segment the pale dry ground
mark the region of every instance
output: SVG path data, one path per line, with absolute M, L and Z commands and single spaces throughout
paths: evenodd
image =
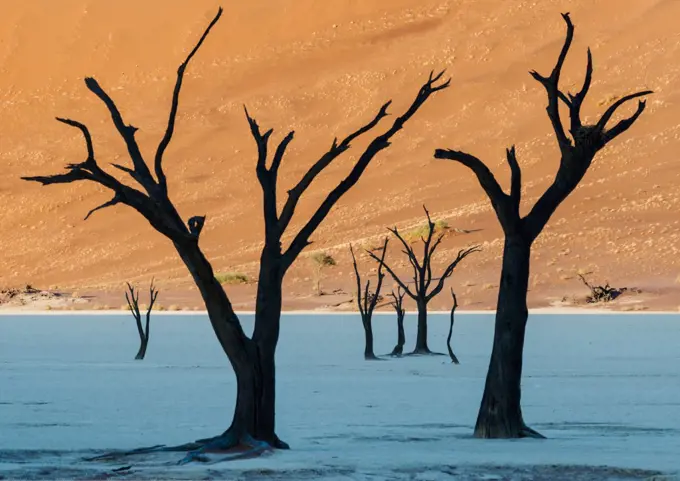
M 328 149 L 334 136 L 343 136 L 370 119 L 384 100 L 394 98 L 393 113 L 402 112 L 430 70 L 446 67 L 453 78 L 452 88 L 436 95 L 394 140 L 392 147 L 377 157 L 355 189 L 344 198 L 314 236 L 314 249 L 325 249 L 338 259 L 338 266 L 327 271 L 323 289 L 351 291 L 353 282 L 346 243 L 377 244 L 389 224 L 406 228 L 422 223 L 422 203 L 453 227 L 476 232 L 448 236 L 439 255 L 441 263 L 461 247 L 479 242 L 485 250 L 463 263 L 454 282 L 464 309 L 481 309 L 494 306 L 503 238 L 490 207 L 473 177 L 465 168 L 431 158 L 435 147 L 462 148 L 485 159 L 504 185 L 509 180 L 502 150 L 515 142 L 524 172 L 525 212 L 546 187 L 557 167 L 556 146 L 545 113 L 545 93 L 526 71 L 549 72 L 565 34 L 559 12 L 569 10 L 578 30 L 562 83 L 574 90 L 582 80 L 587 45 L 594 49 L 595 79 L 585 111 L 591 119 L 621 94 L 648 88 L 655 91 L 640 122 L 601 154 L 576 192 L 561 207 L 535 245 L 530 303 L 535 308 L 586 292 L 574 276 L 579 271 L 593 271 L 594 280 L 642 289 L 643 294 L 621 298 L 619 308 L 678 309 L 678 256 L 680 228 L 677 152 L 680 146 L 680 34 L 677 28 L 680 2 L 668 0 L 611 0 L 529 1 L 469 0 L 345 0 L 337 2 L 254 0 L 248 2 L 224 1 L 225 14 L 187 73 L 175 139 L 165 158 L 172 196 L 183 216 L 208 215 L 201 244 L 217 271 L 239 271 L 255 277 L 262 232 L 260 192 L 254 173 L 255 147 L 241 109 L 245 102 L 264 128 L 274 127 L 276 140 L 293 128 L 297 135 L 282 166 L 280 199 L 311 163 Z M 163 132 L 176 68 L 220 3 L 212 0 L 101 3 L 90 0 L 63 0 L 59 2 L 4 2 L 0 26 L 0 164 L 4 172 L 0 179 L 0 286 L 32 285 L 97 296 L 89 305 L 120 307 L 124 279 L 144 283 L 156 276 L 164 306 L 200 307 L 200 300 L 170 243 L 127 207 L 114 207 L 81 221 L 87 211 L 111 197 L 97 187 L 84 184 L 44 188 L 19 181 L 19 176 L 60 172 L 64 164 L 84 159 L 84 146 L 77 132 L 52 120 L 57 114 L 86 122 L 92 130 L 100 163 L 126 162 L 125 149 L 100 102 L 82 84 L 83 76 L 94 75 L 117 101 L 127 121 L 139 127 L 138 139 L 149 156 Z M 301 258 L 286 279 L 286 309 L 345 306 L 350 295 L 312 297 L 310 260 Z M 359 142 L 318 180 L 303 200 L 290 230 L 297 230 L 366 144 Z M 253 308 L 254 285 L 229 288 L 238 309 Z M 450 301 L 445 294 L 432 307 L 445 309 Z

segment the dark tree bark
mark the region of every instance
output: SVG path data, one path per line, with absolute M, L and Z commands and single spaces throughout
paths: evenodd
M 403 300 L 405 293 L 399 286 L 396 294 L 392 290 L 391 296 L 394 300 L 390 303 L 395 310 L 397 315 L 397 330 L 398 336 L 397 343 L 390 355 L 394 357 L 401 357 L 403 353 L 403 347 L 405 343 L 405 338 L 404 323 L 405 311 L 403 307 Z
M 353 262 L 357 286 L 357 302 L 365 335 L 365 345 L 364 356 L 365 360 L 378 360 L 374 352 L 374 342 L 372 324 L 372 315 L 377 304 L 385 275 L 383 271 L 384 264 L 384 260 L 388 243 L 387 237 L 384 242 L 377 272 L 378 279 L 374 293 L 370 291 L 370 280 L 362 287 L 362 283 L 353 249 L 350 243 L 350 250 Z
M 453 301 L 453 305 L 450 314 L 450 326 L 447 338 L 447 347 L 449 356 L 453 362 L 451 363 L 459 364 L 459 360 L 454 353 L 451 346 L 451 341 L 454 323 L 455 317 L 455 311 L 458 307 L 457 298 L 452 287 L 451 292 Z
M 373 119 L 341 140 L 335 139 L 329 150 L 314 163 L 295 186 L 290 189 L 281 212 L 277 212 L 277 174 L 286 150 L 294 135 L 291 131 L 278 143 L 268 167 L 268 145 L 273 129 L 262 133 L 256 121 L 246 112 L 246 116 L 257 147 L 256 174 L 262 189 L 265 232 L 264 246 L 261 253 L 255 313 L 255 325 L 252 337 L 246 335 L 227 295 L 215 277 L 212 267 L 199 246 L 199 237 L 205 222 L 205 216 L 194 216 L 185 224 L 168 195 L 166 176 L 163 169 L 163 156 L 173 136 L 181 88 L 186 68 L 222 14 L 221 8 L 196 45 L 178 69 L 166 131 L 156 151 L 153 164 L 155 180 L 135 140 L 136 127 L 126 124 L 115 102 L 93 78 L 85 79 L 86 86 L 104 103 L 118 132 L 126 143 L 132 167 L 114 164 L 116 168 L 130 175 L 142 189 L 128 186 L 104 171 L 97 162 L 90 132 L 84 124 L 68 119 L 57 119 L 82 131 L 89 154 L 84 162 L 67 164 L 67 172 L 58 175 L 25 177 L 23 179 L 47 185 L 86 181 L 94 182 L 112 191 L 113 199 L 88 212 L 86 218 L 96 211 L 117 204 L 125 204 L 136 210 L 159 232 L 170 240 L 189 271 L 204 301 L 212 327 L 235 372 L 237 381 L 237 402 L 231 426 L 221 435 L 185 445 L 186 449 L 225 449 L 241 443 L 252 444 L 253 439 L 281 449 L 288 446 L 277 438 L 275 430 L 275 353 L 279 335 L 283 279 L 286 272 L 310 241 L 310 237 L 342 196 L 354 186 L 376 155 L 388 147 L 392 138 L 434 93 L 448 87 L 451 81 L 439 82 L 444 73 L 431 74 L 405 112 L 396 118 L 385 132 L 375 136 L 361 153 L 348 175 L 337 184 L 295 235 L 286 249 L 282 247 L 282 237 L 294 215 L 299 200 L 320 173 L 351 146 L 354 140 L 374 129 L 385 116 L 391 101 L 384 104 Z
M 417 303 L 418 315 L 417 336 L 415 349 L 412 354 L 417 354 L 421 355 L 434 354 L 429 348 L 427 340 L 427 304 L 443 290 L 444 283 L 453 273 L 459 263 L 470 254 L 479 251 L 479 247 L 475 246 L 460 250 L 454 260 L 448 265 L 431 290 L 432 281 L 437 279 L 433 278 L 431 263 L 433 255 L 443 238 L 444 234 L 439 235 L 437 239 L 433 242 L 435 226 L 430 217 L 428 210 L 424 207 L 428 224 L 428 233 L 426 238 L 421 239 L 424 246 L 423 260 L 419 261 L 412 246 L 403 238 L 396 227 L 389 229 L 401 243 L 403 247 L 403 252 L 408 258 L 413 270 L 413 289 L 409 288 L 406 282 L 402 281 L 386 263 L 385 268 L 403 291 Z M 380 261 L 376 255 L 369 253 L 376 261 Z
M 607 125 L 618 108 L 630 100 L 651 94 L 651 91 L 643 91 L 624 96 L 612 104 L 594 125 L 582 124 L 581 107 L 590 88 L 593 69 L 591 53 L 589 49 L 585 78 L 582 88 L 574 95 L 559 90 L 560 75 L 573 38 L 574 27 L 568 14 L 562 14 L 567 27 L 566 39 L 551 74 L 547 78 L 534 71 L 530 73 L 546 89 L 548 100 L 547 113 L 555 133 L 561 155 L 560 163 L 555 179 L 526 216 L 520 217 L 521 173 L 514 146 L 506 151 L 506 156 L 511 172 L 511 186 L 509 195 L 504 192 L 487 166 L 478 158 L 460 151 L 437 149 L 434 158 L 452 160 L 460 163 L 472 170 L 489 198 L 505 234 L 505 240 L 493 348 L 482 401 L 475 429 L 475 436 L 485 438 L 542 437 L 524 423 L 520 404 L 523 345 L 528 312 L 526 299 L 529 275 L 531 246 L 557 208 L 577 186 L 589 168 L 595 155 L 611 141 L 630 128 L 645 109 L 645 100 L 639 101 L 636 111 L 629 117 L 624 118 L 608 129 Z M 567 135 L 558 110 L 561 101 L 569 112 L 571 139 Z
M 139 294 L 129 282 L 127 284 L 128 290 L 125 294 L 129 309 L 135 319 L 140 339 L 140 347 L 136 355 L 135 360 L 143 360 L 146 353 L 149 340 L 150 326 L 150 315 L 159 292 L 154 286 L 152 279 L 149 289 L 149 293 L 150 301 L 146 315 L 145 326 L 142 325 L 141 314 L 139 307 Z

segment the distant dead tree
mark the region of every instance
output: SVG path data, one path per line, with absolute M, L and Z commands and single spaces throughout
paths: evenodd
M 331 256 L 324 252 L 317 252 L 311 255 L 311 260 L 314 266 L 314 280 L 315 292 L 317 296 L 322 296 L 321 283 L 322 273 L 323 269 L 327 267 L 331 267 L 336 265 L 335 259 Z
M 427 305 L 443 288 L 445 281 L 452 275 L 454 270 L 461 261 L 470 254 L 478 251 L 480 247 L 476 246 L 460 250 L 454 260 L 446 267 L 434 286 L 431 290 L 432 281 L 436 279 L 433 277 L 431 264 L 433 255 L 445 235 L 441 233 L 433 243 L 435 226 L 430 217 L 428 210 L 423 206 L 428 221 L 427 238 L 421 238 L 424 246 L 423 260 L 419 261 L 412 246 L 408 243 L 398 231 L 396 227 L 388 229 L 401 243 L 404 249 L 402 252 L 407 255 L 413 270 L 413 288 L 408 287 L 407 283 L 397 276 L 393 269 L 385 263 L 385 268 L 395 281 L 404 291 L 410 297 L 416 302 L 418 313 L 417 338 L 413 354 L 435 354 L 429 349 L 427 341 Z M 375 254 L 368 252 L 377 261 L 381 261 Z
M 447 338 L 447 347 L 449 356 L 454 364 L 459 364 L 459 360 L 455 355 L 452 349 L 451 345 L 451 341 L 454 323 L 455 310 L 458 308 L 457 298 L 452 287 L 451 289 L 451 293 L 453 301 L 453 305 L 450 314 L 450 326 Z
M 574 27 L 568 14 L 562 14 L 567 26 L 566 39 L 554 68 L 549 76 L 545 77 L 534 71 L 530 74 L 546 89 L 548 100 L 547 113 L 556 136 L 561 155 L 559 168 L 553 182 L 524 217 L 520 215 L 521 185 L 521 170 L 517 160 L 514 146 L 506 151 L 506 157 L 511 171 L 510 194 L 504 193 L 491 171 L 480 159 L 467 153 L 453 150 L 436 149 L 435 158 L 453 160 L 471 169 L 489 198 L 505 234 L 505 241 L 495 327 L 494 343 L 483 397 L 475 429 L 475 436 L 483 438 L 541 437 L 524 423 L 520 402 L 523 347 L 528 313 L 526 299 L 528 284 L 531 246 L 557 208 L 577 186 L 587 171 L 596 154 L 610 142 L 629 129 L 645 109 L 645 101 L 641 100 L 634 114 L 621 120 L 610 129 L 606 128 L 616 110 L 630 100 L 650 94 L 649 90 L 624 96 L 615 101 L 594 124 L 584 124 L 581 117 L 581 108 L 590 88 L 593 70 L 591 53 L 589 49 L 585 80 L 582 87 L 575 95 L 565 93 L 559 89 L 560 75 L 573 38 Z M 560 117 L 560 103 L 569 111 L 571 139 L 567 134 Z
M 357 302 L 365 334 L 365 345 L 364 356 L 365 360 L 378 360 L 374 353 L 374 340 L 372 326 L 372 316 L 376 305 L 380 297 L 380 293 L 385 275 L 383 271 L 384 260 L 388 243 L 388 239 L 386 238 L 383 245 L 377 272 L 377 282 L 374 293 L 370 289 L 370 280 L 367 280 L 365 286 L 363 286 L 357 265 L 356 259 L 352 245 L 349 246 L 352 257 L 357 287 Z
M 398 286 L 396 295 L 394 291 L 389 295 L 394 299 L 390 304 L 395 310 L 397 315 L 397 328 L 398 338 L 397 343 L 390 355 L 394 357 L 401 357 L 403 353 L 403 347 L 405 343 L 405 338 L 404 323 L 405 311 L 403 307 L 403 300 L 406 293 L 400 289 L 402 288 Z
M 149 289 L 149 294 L 150 300 L 146 315 L 145 326 L 142 325 L 141 314 L 139 306 L 139 292 L 127 281 L 128 292 L 125 292 L 125 296 L 130 311 L 135 319 L 140 339 L 140 347 L 135 358 L 137 360 L 143 360 L 145 356 L 149 340 L 150 322 L 151 311 L 159 293 L 155 287 L 152 280 Z
M 81 162 L 67 164 L 67 171 L 56 175 L 24 177 L 24 179 L 47 185 L 87 181 L 98 184 L 112 192 L 113 198 L 88 212 L 86 218 L 101 209 L 123 203 L 136 210 L 160 233 L 170 240 L 193 278 L 206 306 L 212 327 L 236 374 L 237 394 L 232 424 L 223 434 L 174 448 L 188 450 L 187 461 L 194 459 L 206 450 L 226 449 L 239 445 L 253 446 L 253 440 L 278 448 L 289 447 L 275 434 L 275 354 L 279 336 L 282 301 L 282 283 L 286 273 L 305 247 L 309 245 L 311 236 L 336 204 L 357 182 L 376 155 L 390 146 L 391 140 L 433 94 L 448 87 L 451 80 L 440 82 L 444 73 L 431 73 L 405 112 L 394 118 L 389 128 L 366 143 L 366 147 L 355 155 L 357 160 L 347 175 L 333 188 L 292 239 L 284 251 L 281 240 L 292 219 L 301 198 L 319 174 L 352 146 L 354 140 L 371 131 L 386 117 L 391 101 L 384 104 L 372 120 L 340 140 L 336 138 L 330 147 L 287 192 L 287 197 L 279 213 L 277 207 L 277 186 L 278 172 L 287 148 L 295 135 L 292 131 L 285 135 L 275 148 L 268 167 L 269 143 L 273 130 L 262 131 L 246 109 L 245 114 L 257 147 L 256 175 L 262 189 L 265 235 L 260 261 L 253 335 L 247 337 L 226 293 L 216 278 L 212 267 L 199 246 L 199 237 L 205 223 L 205 216 L 193 216 L 185 223 L 168 195 L 168 186 L 163 164 L 164 155 L 174 133 L 180 93 L 186 68 L 222 14 L 221 8 L 177 71 L 167 127 L 155 153 L 152 165 L 155 178 L 143 156 L 135 136 L 138 129 L 126 123 L 117 105 L 94 78 L 85 78 L 85 84 L 105 105 L 116 129 L 126 144 L 132 166 L 113 164 L 115 168 L 129 175 L 141 188 L 131 187 L 104 171 L 96 159 L 91 134 L 85 125 L 74 120 L 59 118 L 60 122 L 80 130 L 87 146 L 87 158 Z
M 628 288 L 615 288 L 610 286 L 608 282 L 603 286 L 591 285 L 582 274 L 578 274 L 578 276 L 581 280 L 590 290 L 591 294 L 586 299 L 586 303 L 611 302 L 625 292 Z

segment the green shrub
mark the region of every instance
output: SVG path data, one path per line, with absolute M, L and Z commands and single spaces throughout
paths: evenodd
M 245 284 L 249 282 L 248 278 L 245 274 L 238 272 L 228 272 L 224 273 L 217 273 L 214 278 L 221 284 Z
M 406 241 L 413 242 L 427 238 L 429 231 L 429 226 L 427 223 L 422 225 L 405 232 L 402 236 Z M 446 230 L 450 228 L 450 227 L 447 221 L 440 219 L 434 221 L 434 233 L 436 234 Z

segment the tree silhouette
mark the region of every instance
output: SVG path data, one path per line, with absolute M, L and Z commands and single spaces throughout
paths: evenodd
M 423 243 L 423 260 L 418 260 L 413 247 L 405 240 L 396 227 L 388 229 L 401 243 L 403 247 L 403 252 L 408 258 L 413 270 L 413 288 L 408 287 L 408 283 L 404 281 L 385 263 L 385 268 L 404 292 L 416 302 L 418 313 L 418 319 L 416 344 L 413 354 L 435 354 L 429 348 L 427 341 L 427 304 L 442 291 L 445 282 L 453 273 L 459 263 L 470 254 L 479 251 L 479 247 L 475 246 L 460 250 L 455 258 L 444 270 L 440 277 L 436 280 L 433 276 L 431 264 L 433 255 L 443 239 L 444 233 L 440 234 L 434 242 L 435 225 L 431 219 L 428 211 L 423 205 L 426 215 L 428 224 L 427 237 L 421 239 Z M 381 261 L 375 254 L 368 252 L 377 261 Z
M 457 357 L 454 353 L 451 346 L 451 341 L 453 329 L 455 318 L 455 312 L 458 306 L 457 297 L 452 287 L 451 292 L 453 303 L 450 313 L 450 325 L 448 334 L 447 339 L 447 348 L 449 356 L 454 364 L 459 364 L 459 361 Z
M 589 49 L 585 79 L 580 91 L 574 95 L 559 90 L 560 75 L 573 38 L 574 27 L 568 13 L 562 15 L 567 27 L 566 38 L 555 66 L 549 76 L 545 77 L 532 70 L 531 75 L 546 89 L 548 100 L 547 113 L 556 136 L 561 156 L 558 170 L 553 182 L 524 217 L 520 216 L 521 186 L 521 171 L 514 146 L 506 150 L 506 157 L 511 173 L 510 194 L 504 193 L 494 176 L 485 164 L 475 156 L 460 151 L 436 149 L 435 158 L 453 160 L 471 169 L 489 198 L 504 232 L 505 238 L 499 294 L 497 306 L 493 348 L 482 401 L 475 429 L 475 436 L 485 438 L 542 437 L 524 423 L 521 408 L 521 379 L 525 331 L 528 314 L 526 299 L 528 284 L 531 246 L 557 208 L 577 186 L 589 168 L 595 155 L 610 142 L 629 129 L 645 109 L 645 100 L 639 101 L 635 114 L 621 120 L 608 130 L 607 125 L 619 107 L 633 99 L 648 95 L 652 91 L 642 91 L 621 97 L 609 107 L 595 124 L 584 124 L 581 117 L 581 108 L 591 86 L 593 69 L 592 56 Z M 569 112 L 571 138 L 568 137 L 560 116 L 560 101 Z
M 390 295 L 394 300 L 389 304 L 395 309 L 397 316 L 397 332 L 398 336 L 397 343 L 390 355 L 394 357 L 401 357 L 403 354 L 403 347 L 405 343 L 405 337 L 404 324 L 405 310 L 403 307 L 403 301 L 405 293 L 398 285 L 396 295 L 393 290 Z
M 351 244 L 349 245 L 352 258 L 357 287 L 357 302 L 363 325 L 365 336 L 365 343 L 364 358 L 367 360 L 377 360 L 374 351 L 374 342 L 372 326 L 372 316 L 377 303 L 379 299 L 380 293 L 385 275 L 383 271 L 385 255 L 389 239 L 386 238 L 384 242 L 377 272 L 378 278 L 374 293 L 370 289 L 370 280 L 367 280 L 365 286 L 362 287 L 362 281 L 359 272 L 354 251 Z
M 153 162 L 154 178 L 135 138 L 137 128 L 125 122 L 116 104 L 95 79 L 85 78 L 86 87 L 104 103 L 118 132 L 126 144 L 132 167 L 114 164 L 116 168 L 126 173 L 141 186 L 141 190 L 123 183 L 103 170 L 96 159 L 90 132 L 84 124 L 68 119 L 57 120 L 82 131 L 87 149 L 87 157 L 84 162 L 67 164 L 67 172 L 55 175 L 24 177 L 24 179 L 47 185 L 87 181 L 101 185 L 113 193 L 112 199 L 90 211 L 85 218 L 99 210 L 118 204 L 124 204 L 136 210 L 160 233 L 170 240 L 189 271 L 204 301 L 212 327 L 236 374 L 237 386 L 236 404 L 231 425 L 223 434 L 173 448 L 190 450 L 186 460 L 194 459 L 206 450 L 226 449 L 240 444 L 288 448 L 275 433 L 275 354 L 279 336 L 283 277 L 310 241 L 310 237 L 343 195 L 354 186 L 376 155 L 390 146 L 391 139 L 433 94 L 448 87 L 451 80 L 440 82 L 444 73 L 431 73 L 406 111 L 395 119 L 387 130 L 373 138 L 357 156 L 357 160 L 348 175 L 333 188 L 284 249 L 281 241 L 294 215 L 299 201 L 318 175 L 352 146 L 354 140 L 373 130 L 387 115 L 391 101 L 384 104 L 372 120 L 340 140 L 336 138 L 328 151 L 318 159 L 289 191 L 280 213 L 277 208 L 277 175 L 287 148 L 294 136 L 292 130 L 279 142 L 268 165 L 269 143 L 273 130 L 261 131 L 255 119 L 245 110 L 246 117 L 257 146 L 256 174 L 262 190 L 265 232 L 264 245 L 261 252 L 255 312 L 255 325 L 251 338 L 246 335 L 227 295 L 215 276 L 212 267 L 199 246 L 199 239 L 206 220 L 205 216 L 193 216 L 185 223 L 170 198 L 163 164 L 164 154 L 173 136 L 185 69 L 223 13 L 221 7 L 196 45 L 178 69 L 166 131 L 156 151 Z
M 149 340 L 151 311 L 159 293 L 155 287 L 152 280 L 149 289 L 149 294 L 150 302 L 147 311 L 145 325 L 142 325 L 141 314 L 139 306 L 139 293 L 128 281 L 127 284 L 128 291 L 124 293 L 130 311 L 135 319 L 140 339 L 140 346 L 135 358 L 135 360 L 143 360 L 146 353 Z

